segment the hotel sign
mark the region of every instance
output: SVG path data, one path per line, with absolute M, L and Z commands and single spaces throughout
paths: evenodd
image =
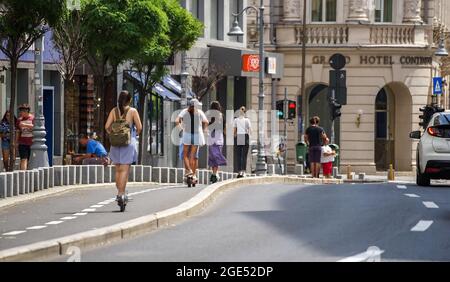
M 375 56 L 361 55 L 358 62 L 362 65 L 393 65 L 398 63 L 402 65 L 414 65 L 416 66 L 421 65 L 431 65 L 433 60 L 432 57 L 414 56 L 401 56 L 398 60 L 393 56 Z M 328 62 L 327 57 L 323 56 L 314 56 L 312 60 L 312 64 L 324 64 Z M 352 60 L 351 56 L 346 56 L 347 64 L 351 64 Z

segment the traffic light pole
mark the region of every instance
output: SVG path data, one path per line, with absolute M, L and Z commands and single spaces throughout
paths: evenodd
M 332 120 L 331 133 L 331 144 L 335 144 L 335 121 L 334 116 Z M 331 96 L 332 101 L 335 101 L 336 95 L 334 87 L 332 90 L 332 98 Z
M 287 92 L 287 88 L 285 88 L 284 99 L 284 138 L 283 142 L 284 146 L 284 175 L 287 175 L 287 125 L 289 112 Z

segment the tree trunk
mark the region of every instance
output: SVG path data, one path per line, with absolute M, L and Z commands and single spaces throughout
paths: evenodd
M 10 59 L 11 69 L 11 90 L 10 109 L 9 107 L 10 113 L 10 154 L 9 167 L 9 171 L 14 171 L 15 167 L 15 162 L 16 142 L 14 117 L 15 115 L 15 103 L 17 92 L 17 72 L 18 58 Z

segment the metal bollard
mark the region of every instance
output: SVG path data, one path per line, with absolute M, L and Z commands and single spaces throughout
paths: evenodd
M 390 181 L 394 181 L 395 179 L 395 170 L 393 169 L 393 165 L 391 164 L 390 163 L 388 175 L 388 180 Z

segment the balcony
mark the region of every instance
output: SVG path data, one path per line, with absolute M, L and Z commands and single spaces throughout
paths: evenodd
M 395 48 L 399 47 L 422 48 L 429 45 L 431 26 L 422 25 L 396 24 L 308 24 L 305 31 L 307 46 L 312 48 L 341 47 L 380 47 Z M 303 25 L 297 23 L 295 24 L 284 23 L 276 26 L 277 34 L 277 43 L 278 47 L 287 47 L 302 46 Z

